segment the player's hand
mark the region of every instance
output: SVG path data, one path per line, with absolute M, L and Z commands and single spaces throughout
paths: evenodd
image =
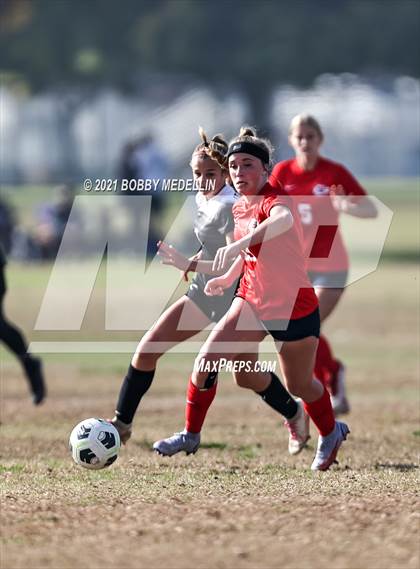
M 335 210 L 339 212 L 345 212 L 348 208 L 348 198 L 346 194 L 342 185 L 338 184 L 339 185 L 334 185 L 330 186 L 330 196 L 332 204 Z
M 205 287 L 204 292 L 207 296 L 222 296 L 226 287 L 227 289 L 229 285 L 224 277 L 218 277 L 211 279 L 207 282 Z
M 238 256 L 241 252 L 241 245 L 238 241 L 227 245 L 223 247 L 218 249 L 213 263 L 212 269 L 215 271 L 222 271 L 227 269 Z
M 158 249 L 157 253 L 162 259 L 162 264 L 174 266 L 185 273 L 188 268 L 190 264 L 190 260 L 178 251 L 171 245 L 169 245 L 162 241 L 158 241 Z

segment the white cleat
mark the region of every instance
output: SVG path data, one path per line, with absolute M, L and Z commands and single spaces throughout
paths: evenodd
M 311 470 L 315 470 L 326 471 L 336 460 L 337 453 L 342 443 L 346 440 L 347 436 L 350 432 L 348 426 L 344 423 L 336 421 L 334 430 L 328 436 L 319 436 L 317 451 L 313 462 L 311 466 Z
M 335 416 L 349 413 L 350 407 L 346 394 L 346 386 L 345 381 L 346 369 L 344 365 L 340 362 L 339 368 L 337 372 L 333 378 L 331 384 L 331 402 Z
M 309 430 L 309 418 L 304 409 L 301 400 L 297 400 L 298 410 L 295 417 L 293 419 L 285 420 L 284 424 L 289 432 L 288 450 L 291 455 L 295 455 L 301 452 L 301 450 L 305 447 L 307 442 L 310 437 Z
M 185 430 L 184 431 L 177 433 L 168 438 L 157 441 L 153 444 L 153 449 L 159 454 L 165 456 L 171 456 L 184 450 L 187 455 L 196 453 L 200 445 L 200 433 L 191 433 Z

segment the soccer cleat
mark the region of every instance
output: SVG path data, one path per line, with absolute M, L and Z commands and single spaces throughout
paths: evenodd
M 311 470 L 315 470 L 326 471 L 335 462 L 338 451 L 342 443 L 346 440 L 347 436 L 350 432 L 348 426 L 344 423 L 336 421 L 334 430 L 328 436 L 319 436 L 317 451 L 313 462 L 311 466 Z
M 291 455 L 295 455 L 301 452 L 301 450 L 305 447 L 307 442 L 310 437 L 309 430 L 309 417 L 306 413 L 300 400 L 297 400 L 298 410 L 294 419 L 285 420 L 284 424 L 287 428 L 289 432 L 288 450 Z
M 187 455 L 196 453 L 200 445 L 200 433 L 191 433 L 185 430 L 184 431 L 177 433 L 170 437 L 162 440 L 156 441 L 153 445 L 153 449 L 159 454 L 166 456 L 171 456 L 184 450 Z
M 108 421 L 113 424 L 117 430 L 120 436 L 121 443 L 125 445 L 132 435 L 132 424 L 128 424 L 124 423 L 115 416 L 112 420 Z
M 43 372 L 41 359 L 28 355 L 25 359 L 23 363 L 27 378 L 29 382 L 32 394 L 32 398 L 34 405 L 38 405 L 45 399 L 47 392 Z
M 339 367 L 337 373 L 332 377 L 330 387 L 331 385 L 331 402 L 335 416 L 342 414 L 347 414 L 350 410 L 350 406 L 346 394 L 346 390 L 345 379 L 346 369 L 344 365 L 339 361 Z

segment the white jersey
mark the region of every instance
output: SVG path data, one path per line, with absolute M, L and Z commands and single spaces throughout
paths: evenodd
M 225 185 L 216 195 L 208 199 L 205 196 L 202 192 L 198 192 L 196 196 L 196 202 L 198 207 L 194 224 L 194 231 L 201 245 L 201 260 L 213 260 L 218 249 L 226 245 L 226 235 L 233 232 L 234 228 L 234 224 L 232 212 L 232 207 L 239 196 L 231 186 Z M 193 281 L 204 289 L 207 282 L 212 276 L 198 273 Z

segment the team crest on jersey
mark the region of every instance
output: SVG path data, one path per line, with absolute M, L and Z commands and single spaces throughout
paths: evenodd
M 329 187 L 321 184 L 318 184 L 313 188 L 312 193 L 316 195 L 328 195 L 329 193 Z

